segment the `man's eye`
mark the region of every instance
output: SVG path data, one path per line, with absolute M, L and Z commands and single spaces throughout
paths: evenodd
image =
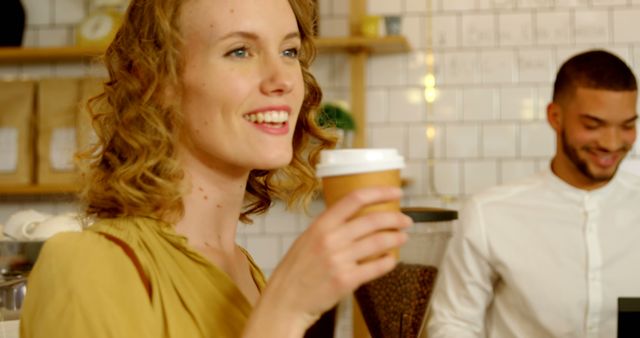
M 299 52 L 297 48 L 292 48 L 285 50 L 283 53 L 284 56 L 291 58 L 297 58 L 299 54 Z
M 235 57 L 244 58 L 248 56 L 249 55 L 248 48 L 246 47 L 242 47 L 233 50 L 227 53 L 226 56 L 231 56 Z

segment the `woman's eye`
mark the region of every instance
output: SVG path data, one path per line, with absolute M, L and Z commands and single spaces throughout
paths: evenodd
M 291 58 L 297 58 L 299 53 L 298 48 L 289 48 L 291 49 L 286 49 L 283 53 L 284 56 Z
M 249 56 L 249 52 L 247 47 L 240 47 L 242 48 L 238 48 L 231 51 L 226 54 L 227 56 L 231 56 L 240 58 L 244 58 Z

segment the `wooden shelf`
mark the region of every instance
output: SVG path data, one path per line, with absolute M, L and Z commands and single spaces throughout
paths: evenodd
M 375 54 L 396 53 L 407 52 L 411 50 L 408 42 L 404 36 L 388 36 L 372 38 L 353 36 L 351 37 L 331 37 L 319 38 L 316 40 L 316 44 L 320 53 L 341 52 L 355 53 L 356 52 L 366 52 Z
M 0 63 L 32 63 L 45 62 L 68 61 L 75 61 L 94 58 L 100 55 L 105 51 L 101 48 L 94 48 L 70 46 L 68 47 L 4 47 L 0 48 Z
M 34 63 L 91 60 L 104 53 L 104 48 L 87 48 L 70 46 L 68 47 L 0 47 L 0 64 L 20 63 Z M 371 53 L 376 54 L 409 52 L 410 48 L 408 41 L 402 36 L 386 36 L 375 38 L 353 36 L 349 37 L 324 37 L 315 39 L 319 53 L 333 53 L 337 52 L 352 53 Z M 25 186 L 0 186 L 0 197 L 11 196 L 56 195 L 73 195 L 78 191 L 78 187 L 73 185 L 27 185 Z M 411 182 L 404 180 L 403 186 L 411 185 Z
M 0 186 L 0 196 L 18 196 L 41 195 L 45 195 L 76 194 L 78 191 L 78 187 L 75 185 L 68 184 L 70 185 L 63 184 L 65 185 L 27 185 L 5 186 Z
M 86 59 L 91 59 L 101 55 L 104 51 L 104 48 L 90 47 L 82 47 L 71 46 L 67 47 L 4 47 L 0 48 L 0 63 L 32 63 L 45 62 L 76 61 Z M 321 53 L 344 52 L 351 53 L 363 51 L 370 53 L 393 53 L 406 52 L 410 50 L 407 40 L 402 36 L 385 36 L 377 38 L 353 37 L 329 37 L 316 39 L 318 50 Z

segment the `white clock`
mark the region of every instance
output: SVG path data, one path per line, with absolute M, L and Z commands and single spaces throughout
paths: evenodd
M 89 47 L 106 47 L 113 39 L 122 21 L 123 14 L 117 9 L 108 7 L 104 8 L 100 8 L 96 11 L 92 13 L 81 22 L 76 28 L 76 43 L 78 46 Z

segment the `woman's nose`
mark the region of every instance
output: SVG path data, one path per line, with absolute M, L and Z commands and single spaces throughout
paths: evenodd
M 263 78 L 261 82 L 261 91 L 266 95 L 282 95 L 288 93 L 293 89 L 294 83 L 294 71 L 296 68 L 293 64 L 289 64 L 293 61 L 286 60 L 281 56 L 277 57 L 274 56 L 266 58 L 263 67 Z

